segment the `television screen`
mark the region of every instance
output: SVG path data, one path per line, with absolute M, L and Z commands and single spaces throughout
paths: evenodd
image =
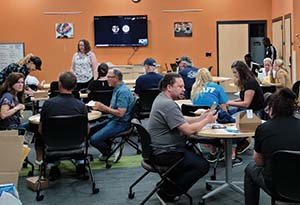
M 148 46 L 147 19 L 147 15 L 132 15 L 130 16 L 94 16 L 94 27 L 95 47 L 121 46 Z

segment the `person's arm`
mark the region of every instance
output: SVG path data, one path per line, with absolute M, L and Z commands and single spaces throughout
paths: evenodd
M 128 109 L 120 108 L 114 109 L 105 105 L 104 104 L 100 102 L 96 102 L 95 105 L 96 106 L 91 107 L 95 110 L 99 110 L 103 112 L 109 113 L 120 118 L 122 118 L 125 114 L 127 110 Z
M 286 85 L 286 83 L 285 72 L 277 72 L 277 77 L 276 75 L 277 79 L 277 80 L 280 85 L 280 87 L 285 87 Z
M 225 102 L 224 104 L 220 104 L 219 106 L 223 112 L 224 111 L 227 112 L 227 104 Z
M 92 52 L 91 53 L 91 58 L 92 68 L 94 79 L 95 80 L 97 80 L 98 74 L 97 68 L 98 64 L 95 54 Z
M 246 90 L 244 95 L 244 99 L 243 101 L 241 100 L 239 101 L 231 100 L 227 102 L 227 105 L 231 106 L 240 107 L 248 108 L 250 105 L 253 99 L 255 92 L 256 91 L 252 90 L 248 89 L 250 90 Z
M 75 68 L 75 58 L 76 54 L 74 54 L 72 59 L 70 71 L 73 72 L 74 72 Z
M 178 128 L 183 134 L 188 136 L 194 134 L 198 131 L 202 129 L 206 124 L 214 122 L 217 118 L 217 114 L 214 115 L 215 111 L 211 111 L 213 112 L 209 112 L 204 119 L 201 119 L 201 115 L 200 117 L 194 117 L 195 121 L 191 121 L 191 118 L 188 119 L 190 119 L 189 121 L 193 123 L 189 123 L 188 121 L 184 123 L 179 126 L 178 127 Z M 196 119 L 200 120 L 201 121 L 196 121 Z
M 261 154 L 257 152 L 254 150 L 253 157 L 254 160 L 257 166 L 263 166 L 264 164 L 264 160 Z
M 21 104 L 19 104 L 14 107 L 10 109 L 10 106 L 6 104 L 5 104 L 1 106 L 1 114 L 0 112 L 1 119 L 6 119 L 12 116 L 18 112 L 19 110 L 23 110 L 25 109 L 25 105 Z

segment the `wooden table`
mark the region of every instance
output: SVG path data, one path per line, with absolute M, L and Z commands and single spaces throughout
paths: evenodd
M 91 121 L 95 120 L 100 118 L 102 113 L 100 111 L 96 111 L 92 110 L 91 112 L 88 112 L 88 120 Z M 31 124 L 37 124 L 37 126 L 40 122 L 40 114 L 35 114 L 37 115 L 30 116 L 28 119 Z
M 228 81 L 232 79 L 231 77 L 224 77 L 216 76 L 212 76 L 212 81 L 215 82 L 223 82 Z
M 225 146 L 225 180 L 221 181 L 215 180 L 207 180 L 206 183 L 209 184 L 213 184 L 218 185 L 220 186 L 208 193 L 202 197 L 203 202 L 208 198 L 216 194 L 226 188 L 230 188 L 242 194 L 244 194 L 244 190 L 238 186 L 237 187 L 238 183 L 240 185 L 244 183 L 241 181 L 233 181 L 232 178 L 232 139 L 235 138 L 241 138 L 245 137 L 254 136 L 254 132 L 244 132 L 242 133 L 238 131 L 236 132 L 231 132 L 227 131 L 228 129 L 235 130 L 236 130 L 236 126 L 235 123 L 230 123 L 228 124 L 224 124 L 226 125 L 226 129 L 213 129 L 211 128 L 212 124 L 208 125 L 201 130 L 194 136 L 193 137 L 197 139 L 203 137 L 220 138 L 224 140 Z

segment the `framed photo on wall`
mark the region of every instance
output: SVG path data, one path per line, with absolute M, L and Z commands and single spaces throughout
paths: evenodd
M 174 36 L 177 37 L 192 37 L 192 22 L 175 22 L 174 25 Z
M 57 23 L 56 22 L 55 27 L 56 38 L 73 38 L 74 36 L 74 28 L 73 23 Z

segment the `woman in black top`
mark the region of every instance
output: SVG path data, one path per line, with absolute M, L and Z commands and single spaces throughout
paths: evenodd
M 255 113 L 259 114 L 259 112 L 263 110 L 264 102 L 263 92 L 253 73 L 250 71 L 248 67 L 244 62 L 240 61 L 235 61 L 231 66 L 234 77 L 235 84 L 236 84 L 240 91 L 240 98 L 233 100 L 228 101 L 227 105 L 246 109 L 252 109 Z
M 102 63 L 97 67 L 98 75 L 97 80 L 94 80 L 89 84 L 88 89 L 89 91 L 106 90 L 112 90 L 113 88 L 109 86 L 107 80 L 106 76 L 109 68 L 107 64 L 106 63 Z

